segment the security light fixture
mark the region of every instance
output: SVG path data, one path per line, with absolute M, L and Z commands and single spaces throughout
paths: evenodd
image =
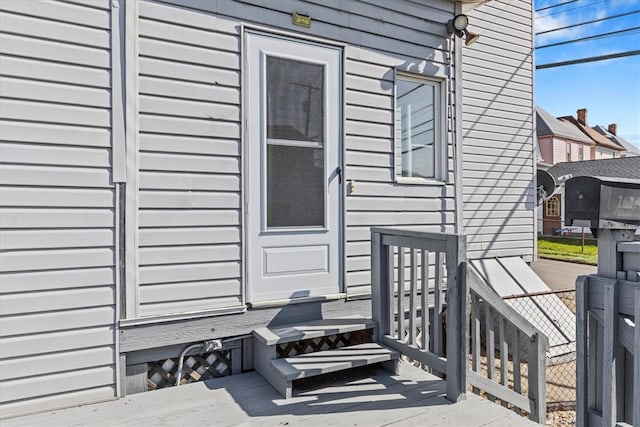
M 479 35 L 471 32 L 466 29 L 469 23 L 469 17 L 463 14 L 458 14 L 452 19 L 448 21 L 447 26 L 449 34 L 454 34 L 458 37 L 463 38 L 464 36 L 466 46 L 469 46 L 479 39 Z
M 448 21 L 448 25 L 450 32 L 454 32 L 460 37 L 462 36 L 462 32 L 465 30 L 469 23 L 469 20 L 467 16 L 463 14 L 458 14 L 452 19 Z
M 480 37 L 480 35 L 476 33 L 471 32 L 467 30 L 464 30 L 465 36 L 465 46 L 469 46 L 477 41 Z

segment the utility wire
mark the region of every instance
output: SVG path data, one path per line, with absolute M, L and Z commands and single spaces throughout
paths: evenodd
M 621 17 L 626 16 L 640 12 L 640 10 L 633 11 L 627 12 L 621 14 L 613 15 L 608 17 L 596 19 L 589 21 L 584 22 L 570 25 L 549 30 L 538 32 L 534 35 L 540 35 L 548 33 L 576 27 L 589 24 L 603 21 Z
M 626 33 L 638 30 L 640 30 L 640 26 L 632 28 L 610 32 L 596 35 L 589 36 L 581 38 L 553 43 L 537 46 L 536 49 L 540 49 L 568 44 L 578 42 L 608 37 L 614 35 L 625 35 L 622 33 Z
M 623 52 L 599 56 L 585 58 L 572 60 L 553 63 L 541 64 L 536 66 L 536 69 L 545 69 L 578 64 L 598 61 L 618 58 L 632 56 L 636 55 L 640 55 L 640 50 L 635 50 L 631 51 Z
M 593 6 L 600 3 L 602 3 L 606 0 L 600 0 L 592 3 L 563 10 L 554 12 L 551 12 L 544 15 L 538 15 L 537 14 L 536 19 L 540 19 L 546 17 L 563 13 L 567 13 L 574 10 L 581 9 L 587 7 Z
M 545 10 L 561 6 L 579 1 L 580 0 L 570 0 L 568 1 L 567 1 L 553 5 L 544 7 L 537 9 L 535 9 L 536 12 Z

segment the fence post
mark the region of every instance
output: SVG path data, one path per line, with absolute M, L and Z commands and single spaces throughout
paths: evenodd
M 633 355 L 634 359 L 634 364 L 633 395 L 637 402 L 640 396 L 640 288 L 635 290 L 634 316 L 635 320 L 634 333 L 634 351 Z M 633 407 L 633 416 L 632 421 L 635 426 L 640 425 L 640 405 L 636 404 Z
M 602 408 L 603 426 L 615 426 L 617 422 L 617 394 L 618 388 L 616 384 L 617 377 L 616 369 L 618 348 L 617 327 L 618 312 L 617 301 L 618 303 L 616 282 L 612 280 L 604 283 L 604 302 L 603 373 L 602 395 L 603 399 Z
M 454 402 L 461 400 L 466 396 L 467 380 L 468 330 L 467 320 L 468 310 L 467 305 L 468 293 L 466 277 L 466 237 L 461 235 L 447 237 L 446 253 L 447 273 L 447 292 L 446 296 L 447 308 L 447 334 L 446 353 L 447 363 L 446 367 L 447 381 L 447 399 Z
M 576 280 L 576 385 L 576 425 L 580 426 L 584 426 L 588 425 L 588 394 L 594 392 L 588 389 L 588 375 L 589 375 L 587 362 L 588 354 L 587 343 L 588 337 L 587 333 L 588 311 L 588 286 L 589 280 L 588 276 L 579 276 Z
M 383 336 L 390 333 L 390 326 L 389 307 L 391 303 L 389 300 L 389 293 L 386 288 L 390 285 L 386 282 L 389 276 L 388 271 L 389 267 L 388 262 L 388 255 L 389 247 L 382 244 L 382 237 L 381 232 L 371 231 L 371 287 L 372 314 L 373 320 L 377 322 L 376 335 L 375 340 L 381 342 Z
M 541 424 L 546 424 L 546 351 L 548 347 L 546 337 L 537 333 L 532 336 L 530 340 L 528 360 L 528 377 L 529 398 L 535 402 L 535 406 L 530 414 L 530 419 Z

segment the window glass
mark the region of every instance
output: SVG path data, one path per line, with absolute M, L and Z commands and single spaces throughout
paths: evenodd
M 267 228 L 287 228 L 322 227 L 326 226 L 325 213 L 326 196 L 325 183 L 325 109 L 324 105 L 325 91 L 324 66 L 316 64 L 276 57 L 268 56 L 266 60 L 266 100 L 267 104 L 266 117 L 267 126 L 266 153 L 266 194 Z
M 267 138 L 274 139 L 321 142 L 324 138 L 324 66 L 322 65 L 269 56 L 266 61 L 267 77 Z
M 395 168 L 397 177 L 418 178 L 437 178 L 437 167 L 438 120 L 439 114 L 437 110 L 439 103 L 438 83 L 429 81 L 398 77 L 396 84 L 395 139 Z
M 324 150 L 304 147 L 271 144 L 267 145 L 267 227 L 325 227 Z
M 546 216 L 560 216 L 560 200 L 556 197 L 555 196 L 551 198 L 546 202 Z

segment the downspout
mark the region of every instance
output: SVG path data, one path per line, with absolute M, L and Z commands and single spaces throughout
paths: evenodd
M 533 244 L 532 263 L 538 259 L 538 214 L 543 208 L 539 208 L 537 201 L 537 167 L 538 161 L 536 148 L 539 144 L 537 136 L 536 104 L 535 93 L 535 66 L 536 62 L 535 53 L 535 11 L 533 5 L 531 7 L 531 20 L 532 24 L 531 31 L 532 34 L 531 39 L 532 64 L 532 137 L 533 141 L 532 152 L 532 160 L 533 174 L 532 178 L 533 218 Z
M 451 123 L 451 134 L 453 149 L 455 171 L 454 172 L 455 222 L 455 233 L 460 235 L 464 234 L 463 217 L 464 210 L 463 195 L 463 155 L 461 135 L 463 130 L 462 127 L 462 40 L 451 33 L 448 40 L 448 50 L 447 65 L 449 86 L 448 91 L 448 107 Z M 462 13 L 462 5 L 456 2 L 454 15 Z M 455 86 L 452 77 L 452 67 L 455 74 Z

